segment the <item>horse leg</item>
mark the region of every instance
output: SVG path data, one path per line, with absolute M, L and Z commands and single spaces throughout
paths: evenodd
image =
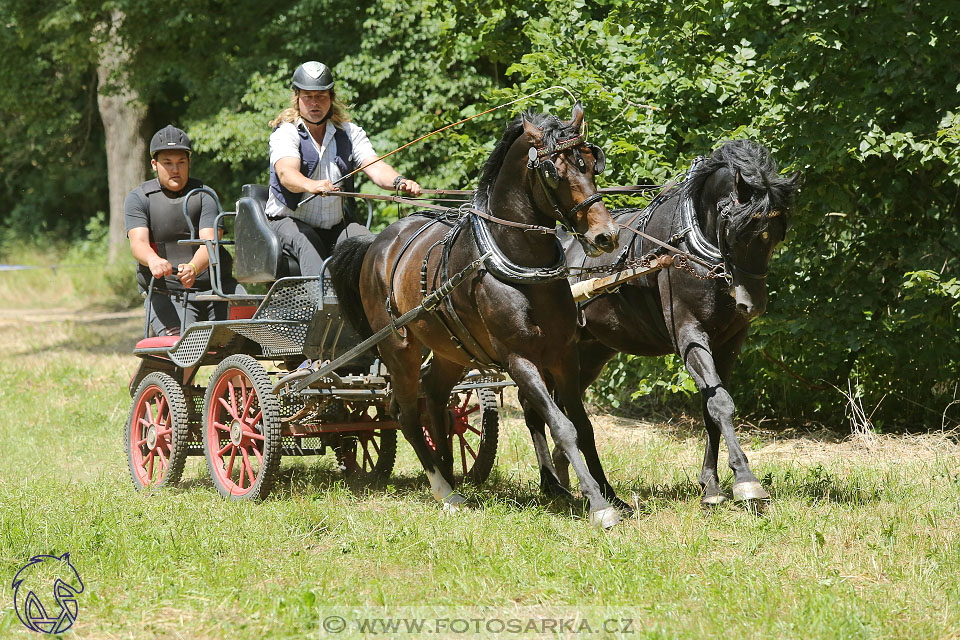
M 454 491 L 452 476 L 444 473 L 444 469 L 437 464 L 437 458 L 427 445 L 424 434 L 418 397 L 421 359 L 419 343 L 409 337 L 401 342 L 397 337 L 387 339 L 387 345 L 381 345 L 381 353 L 387 368 L 391 373 L 391 381 L 393 388 L 393 398 L 399 410 L 398 417 L 403 435 L 413 448 L 429 480 L 433 496 L 442 503 L 445 511 L 455 512 L 466 499 Z
M 566 498 L 573 499 L 573 496 L 567 488 L 569 484 L 566 459 L 561 452 L 560 455 L 566 477 L 563 481 L 558 477 L 551 460 L 548 444 L 545 433 L 545 422 L 533 405 L 521 394 L 519 399 L 524 413 L 524 418 L 532 439 L 540 470 L 540 488 L 543 493 L 552 498 Z
M 579 370 L 576 353 L 571 357 L 565 358 L 560 369 L 553 376 L 556 383 L 556 394 L 562 403 L 564 413 L 574 424 L 577 434 L 577 445 L 585 460 L 588 470 L 599 486 L 603 496 L 619 510 L 631 515 L 633 510 L 629 505 L 618 497 L 614 489 L 605 476 L 596 446 L 593 427 L 585 410 L 582 399 L 583 388 L 580 383 Z
M 735 500 L 766 500 L 770 497 L 751 470 L 746 454 L 742 450 L 735 432 L 733 418 L 735 406 L 720 374 L 721 369 L 727 375 L 732 368 L 732 358 L 727 355 L 730 347 L 718 351 L 719 359 L 722 366 L 719 370 L 709 345 L 709 337 L 699 325 L 681 328 L 678 337 L 678 345 L 687 368 L 697 385 L 702 397 L 707 435 L 707 441 L 700 481 L 704 491 L 702 503 L 708 507 L 726 500 L 720 489 L 716 470 L 719 444 L 718 433 L 723 436 L 728 449 L 729 465 L 734 474 L 733 494 Z M 745 332 L 733 341 L 739 345 L 745 336 Z
M 616 352 L 606 347 L 583 331 L 577 348 L 579 355 L 579 391 L 576 397 L 582 399 L 584 393 L 589 386 L 600 374 L 606 364 Z M 557 476 L 565 487 L 570 489 L 568 461 L 558 445 L 553 452 L 553 462 Z M 595 464 L 599 464 L 593 437 L 593 430 L 591 425 L 587 434 L 580 433 L 578 428 L 579 444 L 587 459 L 588 467 L 591 463 L 589 453 L 583 449 L 586 441 L 596 459 Z
M 421 383 L 424 390 L 426 414 L 429 420 L 430 436 L 436 449 L 437 461 L 448 477 L 453 478 L 453 458 L 450 415 L 448 408 L 451 390 L 463 376 L 463 366 L 435 356 L 422 374 Z
M 513 352 L 507 359 L 506 368 L 532 407 L 549 425 L 553 439 L 563 450 L 578 476 L 582 493 L 588 498 L 590 505 L 590 522 L 595 526 L 609 528 L 620 522 L 620 518 L 616 511 L 604 497 L 597 482 L 590 474 L 577 448 L 577 440 L 576 429 L 573 424 L 562 412 L 553 400 L 537 367 L 529 360 Z

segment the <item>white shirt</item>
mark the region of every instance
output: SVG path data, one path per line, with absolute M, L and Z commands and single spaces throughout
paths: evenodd
M 297 218 L 317 228 L 329 229 L 341 222 L 343 218 L 342 198 L 335 196 L 314 198 L 293 211 L 286 207 L 271 190 L 265 210 L 268 217 L 275 218 L 286 216 Z M 297 128 L 306 126 L 300 118 L 296 123 L 281 123 L 270 137 L 270 163 L 272 168 L 280 158 L 292 157 L 300 160 L 300 138 Z M 339 169 L 336 164 L 337 150 L 333 123 L 328 121 L 322 142 L 319 146 L 311 135 L 310 140 L 318 150 L 320 159 L 314 172 L 309 178 L 316 180 L 328 180 L 334 182 L 342 177 Z M 350 122 L 346 122 L 341 124 L 352 143 L 351 163 L 356 166 L 361 166 L 377 157 L 365 132 L 362 128 Z M 310 194 L 303 194 L 304 199 Z

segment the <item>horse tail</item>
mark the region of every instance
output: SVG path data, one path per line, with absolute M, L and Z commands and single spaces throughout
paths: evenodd
M 335 246 L 329 265 L 332 285 L 337 296 L 341 312 L 351 326 L 364 338 L 369 337 L 373 332 L 363 308 L 360 290 L 360 275 L 364 259 L 376 236 L 372 235 L 362 235 L 344 239 Z

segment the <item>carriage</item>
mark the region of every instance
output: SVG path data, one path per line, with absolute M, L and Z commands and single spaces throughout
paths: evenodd
M 320 277 L 300 276 L 296 264 L 284 257 L 264 213 L 266 187 L 246 184 L 233 212 L 224 212 L 214 192 L 201 186 L 184 199 L 184 217 L 190 196 L 206 191 L 221 210 L 216 220 L 217 235 L 233 217 L 234 240 L 199 240 L 191 226 L 193 238 L 180 243 L 208 246 L 213 294 L 184 293 L 191 301 L 225 301 L 229 308 L 228 320 L 198 322 L 182 328 L 180 336 L 143 337 L 133 349 L 140 362 L 128 386 L 133 400 L 124 435 L 131 479 L 138 490 L 176 484 L 182 476 L 187 456 L 205 456 L 211 479 L 223 497 L 241 500 L 266 498 L 278 478 L 281 457 L 333 454 L 344 475 L 367 482 L 388 479 L 395 463 L 399 423 L 391 416 L 391 375 L 371 350 L 355 353 L 360 337 L 341 316 L 325 265 Z M 499 373 L 472 370 L 453 388 L 448 408 L 449 430 L 456 474 L 478 484 L 490 475 L 496 453 L 502 389 L 512 383 Z M 264 295 L 224 293 L 217 248 L 224 245 L 235 246 L 234 274 L 238 282 L 268 287 Z M 325 367 L 306 384 L 305 376 L 318 371 L 311 363 L 328 364 L 333 361 L 336 368 Z M 205 385 L 203 379 L 210 367 L 215 367 Z M 147 296 L 158 295 L 151 283 Z M 368 203 L 368 228 L 372 210 Z
M 396 455 L 396 429 L 401 429 L 424 469 L 433 495 L 447 510 L 456 511 L 467 499 L 455 490 L 456 474 L 481 482 L 490 471 L 497 445 L 497 392 L 516 380 L 541 475 L 541 490 L 551 497 L 572 498 L 565 481 L 567 462 L 574 468 L 594 526 L 612 527 L 630 510 L 604 475 L 582 394 L 612 355 L 621 350 L 640 355 L 680 353 L 702 393 L 707 440 L 700 478 L 704 507 L 725 502 L 716 468 L 720 439 L 724 437 L 734 475 L 733 499 L 750 502 L 770 499 L 752 471 L 734 433 L 733 402 L 724 386 L 751 322 L 765 308 L 767 270 L 774 248 L 786 235 L 789 206 L 801 176 L 781 177 L 767 149 L 751 141 L 726 141 L 702 164 L 695 162 L 678 189 L 672 180 L 646 208 L 609 212 L 602 203 L 603 192 L 647 189 L 651 186 L 598 189 L 594 178 L 605 166 L 603 151 L 586 141 L 582 105 L 577 102 L 567 122 L 548 114 L 523 114 L 510 122 L 483 169 L 473 201 L 434 217 L 407 216 L 374 239 L 351 238 L 339 244 L 317 278 L 284 273 L 279 243 L 270 232 L 263 212 L 264 188 L 246 186 L 236 212 L 219 214 L 215 227 L 235 215 L 236 280 L 273 283 L 265 295 L 224 295 L 216 255 L 220 241 L 181 241 L 208 244 L 215 300 L 227 300 L 232 314 L 227 321 L 193 323 L 176 338 L 145 338 L 134 350 L 142 362 L 130 385 L 134 401 L 125 439 L 134 483 L 139 489 L 178 481 L 187 455 L 205 455 L 214 484 L 225 498 L 265 498 L 276 481 L 281 455 L 313 455 L 332 450 L 346 474 L 371 478 L 388 477 Z M 572 290 L 567 277 L 606 274 Z M 204 390 L 197 377 L 199 367 L 216 366 Z M 557 223 L 576 239 L 564 248 Z M 558 445 L 551 460 L 544 426 Z M 351 326 L 373 333 L 363 341 Z M 619 229 L 628 233 L 618 250 Z M 368 350 L 377 345 L 382 362 Z

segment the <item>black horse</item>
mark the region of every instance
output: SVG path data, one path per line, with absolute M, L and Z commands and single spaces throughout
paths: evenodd
M 379 351 L 391 375 L 395 405 L 404 435 L 414 448 L 428 476 L 434 496 L 450 509 L 464 501 L 453 489 L 452 456 L 441 446 L 436 461 L 424 441 L 418 398 L 423 348 L 433 351 L 433 358 L 422 377 L 432 442 L 448 442 L 447 404 L 450 392 L 467 368 L 502 368 L 509 373 L 574 466 L 583 492 L 590 500 L 591 522 L 607 528 L 619 520 L 577 451 L 576 428 L 555 403 L 543 378 L 548 375 L 574 422 L 585 417 L 578 377 L 576 309 L 566 277 L 565 258 L 553 229 L 559 221 L 575 234 L 583 251 L 594 256 L 617 247 L 618 229 L 598 194 L 593 176 L 603 165 L 602 150 L 583 140 L 583 112 L 578 102 L 569 121 L 541 114 L 527 114 L 511 122 L 485 165 L 474 199 L 475 210 L 455 221 L 415 214 L 390 225 L 374 239 L 356 238 L 340 244 L 334 251 L 331 274 L 344 316 L 363 335 L 390 325 L 396 317 L 415 307 L 446 278 L 490 251 L 494 254 L 484 262 L 485 270 L 470 277 L 448 297 L 446 305 L 379 343 Z
M 727 389 L 731 372 L 746 337 L 751 320 L 763 313 L 767 305 L 766 275 L 773 252 L 788 230 L 790 204 L 801 182 L 800 171 L 788 178 L 780 176 L 767 148 L 753 141 L 726 141 L 710 157 L 693 164 L 685 181 L 657 198 L 647 209 L 615 211 L 616 220 L 632 230 L 621 253 L 597 258 L 588 257 L 574 245 L 567 250 L 568 265 L 589 267 L 627 261 L 664 248 L 634 232 L 638 231 L 676 246 L 714 268 L 690 264 L 686 270 L 675 266 L 626 283 L 615 292 L 590 300 L 581 306 L 585 324 L 579 343 L 582 392 L 598 377 L 605 364 L 618 352 L 647 356 L 679 353 L 700 392 L 707 437 L 700 480 L 703 505 L 717 505 L 726 500 L 720 488 L 717 467 L 720 435 L 725 439 L 734 476 L 733 495 L 736 500 L 764 500 L 770 497 L 751 470 L 734 430 L 734 403 Z M 579 443 L 590 469 L 606 495 L 614 495 L 600 468 L 592 430 L 578 429 Z M 561 451 L 555 450 L 553 458 L 560 481 L 566 484 L 566 464 Z M 554 484 L 549 461 L 540 456 L 542 484 Z M 525 414 L 532 432 L 544 430 L 536 415 Z

